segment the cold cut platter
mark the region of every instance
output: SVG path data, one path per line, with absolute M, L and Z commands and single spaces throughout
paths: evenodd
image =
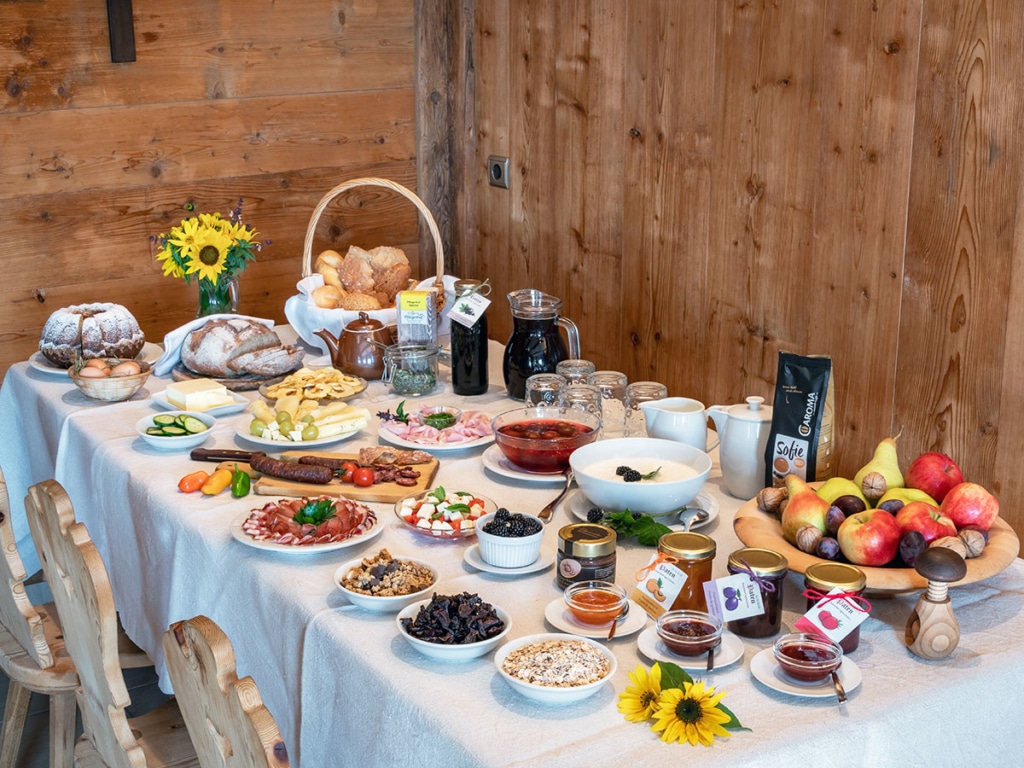
M 240 542 L 254 548 L 292 555 L 314 554 L 355 546 L 376 538 L 384 530 L 384 524 L 372 511 L 360 504 L 345 499 L 325 499 L 331 508 L 326 515 L 314 522 L 299 523 L 295 514 L 325 503 L 324 496 L 311 499 L 281 499 L 277 503 L 269 502 L 262 507 L 240 515 L 231 525 L 232 536 Z

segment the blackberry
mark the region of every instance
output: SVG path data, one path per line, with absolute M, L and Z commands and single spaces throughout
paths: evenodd
M 616 472 L 616 476 L 624 476 L 631 468 L 625 465 L 617 467 Z
M 588 510 L 587 514 L 587 518 L 588 522 L 595 523 L 600 522 L 603 518 L 604 514 L 602 510 L 595 507 Z
M 541 531 L 543 527 L 541 523 L 531 518 L 525 518 L 525 536 L 533 535 Z
M 637 482 L 642 480 L 642 476 L 640 472 L 634 469 L 628 469 L 623 475 L 623 480 L 626 482 Z
M 501 522 L 506 520 L 510 517 L 510 513 L 508 509 L 503 507 L 501 507 L 496 511 L 494 520 Z
M 509 536 L 514 537 L 521 537 L 525 535 L 525 521 L 520 515 L 511 521 L 509 529 Z
M 642 512 L 635 511 L 633 512 L 632 513 L 632 519 L 634 520 L 638 520 L 643 516 Z

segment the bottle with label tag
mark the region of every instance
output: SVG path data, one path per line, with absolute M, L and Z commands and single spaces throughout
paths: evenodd
M 454 284 L 455 300 L 449 314 L 451 325 L 452 386 L 454 394 L 468 396 L 484 394 L 488 388 L 488 325 L 485 311 L 490 302 L 486 297 L 490 291 L 489 282 L 463 278 Z

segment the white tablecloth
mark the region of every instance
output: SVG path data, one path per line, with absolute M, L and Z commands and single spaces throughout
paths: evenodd
M 902 630 L 917 596 L 875 600 L 858 649 L 852 656 L 864 679 L 842 708 L 834 700 L 797 698 L 773 691 L 751 678 L 750 660 L 772 641 L 746 641 L 743 660 L 713 673 L 712 682 L 729 692 L 724 701 L 751 731 L 718 740 L 712 750 L 662 743 L 641 724 L 626 723 L 615 707 L 632 668 L 648 661 L 638 653 L 635 634 L 610 643 L 619 661 L 618 675 L 592 699 L 564 708 L 541 707 L 518 696 L 498 676 L 490 656 L 465 664 L 443 665 L 420 656 L 397 635 L 393 614 L 378 615 L 351 607 L 332 584 L 339 563 L 383 548 L 432 561 L 440 571 L 439 591 L 473 591 L 511 612 L 514 636 L 552 630 L 543 617 L 544 606 L 559 597 L 553 569 L 515 579 L 477 572 L 461 560 L 471 542 L 432 542 L 400 527 L 389 505 L 373 505 L 388 527 L 373 543 L 321 555 L 283 556 L 256 550 L 232 540 L 229 524 L 265 499 L 179 494 L 176 480 L 198 466 L 184 453 L 163 453 L 149 448 L 132 430 L 137 418 L 156 411 L 147 398 L 168 382 L 152 377 L 137 398 L 120 405 L 97 405 L 81 396 L 70 382 L 46 378 L 22 363 L 11 368 L 0 391 L 0 412 L 17 413 L 20 429 L 32 430 L 38 442 L 19 458 L 17 444 L 0 443 L 0 462 L 8 476 L 17 531 L 27 532 L 19 501 L 27 484 L 54 475 L 65 487 L 108 564 L 119 610 L 129 635 L 156 659 L 163 686 L 167 686 L 159 639 L 170 622 L 202 613 L 216 620 L 233 640 L 240 674 L 253 675 L 286 740 L 295 765 L 320 766 L 675 765 L 692 759 L 710 759 L 721 765 L 770 764 L 861 765 L 1008 764 L 1018 759 L 1024 740 L 1015 724 L 1024 713 L 1024 645 L 1024 565 L 1019 559 L 1001 575 L 951 593 L 964 636 L 954 654 L 942 663 L 919 660 L 905 649 Z M 486 471 L 476 449 L 443 456 L 437 482 L 476 489 L 513 509 L 536 511 L 557 493 L 557 484 L 525 484 Z M 730 521 L 741 502 L 724 494 L 717 466 L 707 487 L 720 506 L 720 516 L 704 530 L 718 541 L 715 576 L 724 575 L 727 555 L 739 546 Z M 465 405 L 495 414 L 510 406 L 500 381 L 500 349 L 492 348 L 492 390 Z M 241 414 L 220 419 L 205 447 L 254 448 L 234 434 L 249 418 Z M 617 581 L 625 587 L 652 550 L 624 541 L 619 547 Z M 788 577 L 784 621 L 791 625 L 804 604 L 797 575 Z M 378 382 L 358 402 L 374 412 L 398 403 Z M 553 552 L 557 527 L 574 519 L 562 504 L 548 530 L 545 547 Z M 345 451 L 376 442 L 372 427 L 338 448 Z M 423 404 L 455 401 L 447 385 Z M 32 553 L 21 536 L 22 556 Z

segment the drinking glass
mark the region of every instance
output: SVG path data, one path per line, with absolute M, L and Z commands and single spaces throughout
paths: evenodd
M 587 375 L 587 384 L 597 387 L 602 396 L 602 408 L 603 416 L 602 437 L 622 437 L 625 425 L 625 400 L 627 384 L 627 378 L 625 374 L 615 371 L 602 370 Z
M 531 406 L 557 406 L 562 391 L 567 383 L 565 377 L 556 373 L 539 373 L 531 376 L 526 380 L 525 389 L 525 402 Z
M 600 390 L 595 386 L 587 384 L 570 384 L 561 392 L 560 407 L 585 411 L 602 420 L 602 395 Z
M 667 387 L 661 383 L 648 381 L 630 383 L 626 388 L 625 407 L 625 437 L 647 437 L 645 414 L 640 407 L 640 403 L 650 401 L 663 399 L 667 397 Z
M 568 384 L 585 384 L 588 375 L 595 372 L 596 368 L 593 362 L 581 359 L 566 359 L 557 363 L 556 368 L 556 373 L 560 374 L 566 378 Z

